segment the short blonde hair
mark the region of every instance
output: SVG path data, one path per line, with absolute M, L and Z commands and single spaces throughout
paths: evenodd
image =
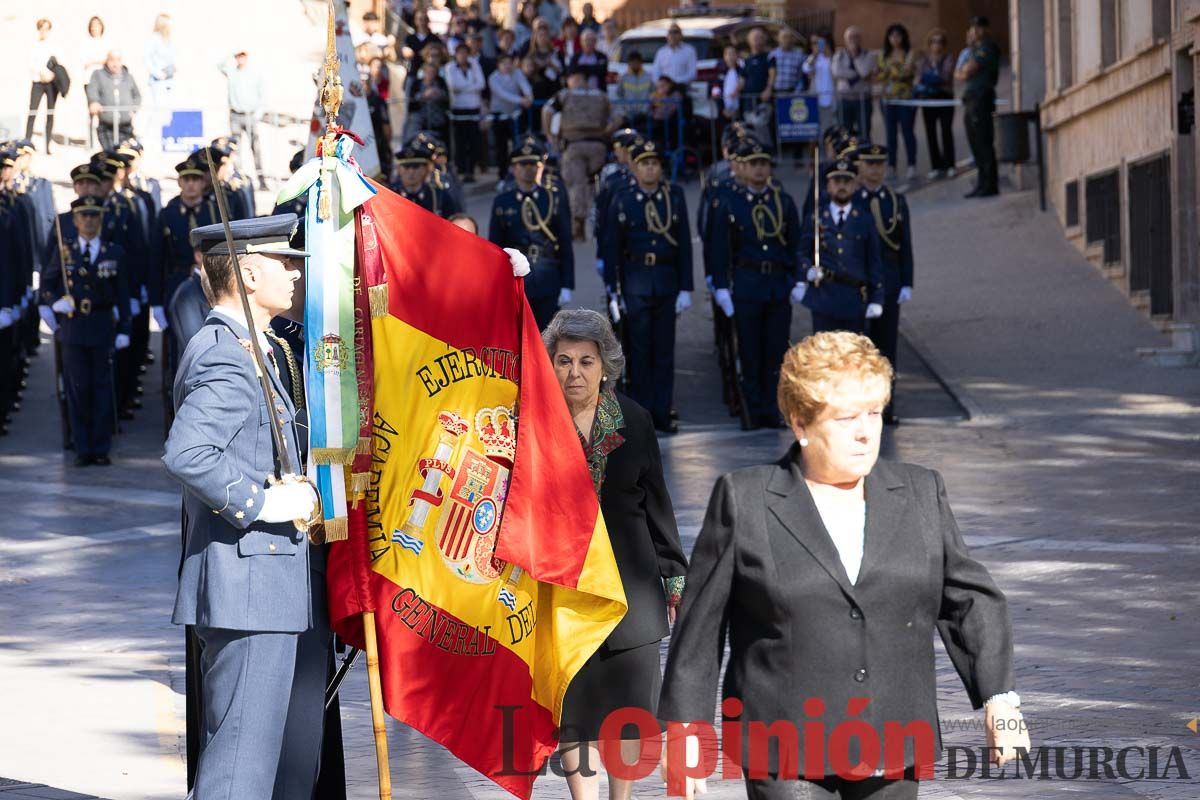
M 829 402 L 832 385 L 840 378 L 850 376 L 866 380 L 880 379 L 885 388 L 884 403 L 890 399 L 893 371 L 889 362 L 865 335 L 843 331 L 815 333 L 789 348 L 782 363 L 777 395 L 778 405 L 785 419 L 790 423 L 794 421 L 807 426 L 813 422 Z

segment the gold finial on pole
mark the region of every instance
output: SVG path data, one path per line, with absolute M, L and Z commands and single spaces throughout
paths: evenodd
M 337 126 L 337 117 L 343 98 L 343 89 L 340 76 L 340 66 L 337 55 L 335 39 L 335 9 L 333 0 L 329 0 L 328 7 L 327 41 L 324 65 L 324 75 L 321 93 L 321 105 L 327 116 L 327 142 L 332 140 L 332 132 Z

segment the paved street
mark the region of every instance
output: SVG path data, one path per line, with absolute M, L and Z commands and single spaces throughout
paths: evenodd
M 1009 596 L 1014 623 L 1018 685 L 1037 745 L 1180 746 L 1188 773 L 1200 773 L 1200 738 L 1184 726 L 1200 712 L 1200 591 L 1197 587 L 1200 505 L 1200 371 L 1160 369 L 1138 361 L 1134 348 L 1164 343 L 1154 329 L 1064 241 L 1051 216 L 1038 214 L 1034 194 L 1012 194 L 967 204 L 958 199 L 969 186 L 962 180 L 926 188 L 910 197 L 916 226 L 917 292 L 905 310 L 898 411 L 905 423 L 886 434 L 884 455 L 942 470 L 961 528 Z M 177 798 L 183 796 L 182 636 L 168 623 L 179 553 L 177 492 L 158 465 L 161 441 L 154 368 L 146 378 L 146 408 L 118 441 L 112 469 L 72 469 L 60 450 L 49 349 L 42 349 L 11 436 L 0 440 L 0 501 L 5 511 L 0 555 L 0 775 L 26 785 L 0 783 L 0 798 L 73 797 L 28 786 L 35 783 L 106 798 Z M 782 432 L 742 433 L 720 407 L 707 299 L 702 290 L 681 324 L 676 396 L 683 434 L 662 441 L 665 465 L 687 549 L 693 543 L 714 478 L 731 469 L 776 458 L 789 442 Z M 507 795 L 419 735 L 394 722 L 388 729 L 396 798 L 498 799 Z M 1015 781 L 936 780 L 922 786 L 921 798 L 1090 797 L 1195 800 L 1195 780 Z M 374 798 L 375 769 L 364 670 L 356 668 L 344 688 L 343 716 L 352 798 Z M 956 676 L 946 659 L 939 661 L 940 706 L 946 744 L 979 747 L 984 739 Z M 598 307 L 601 295 L 588 244 L 578 249 L 579 303 Z M 550 775 L 537 783 L 538 799 L 567 797 L 563 779 Z M 710 798 L 743 797 L 740 782 L 711 783 Z M 472 200 L 471 212 L 486 225 L 491 194 Z M 638 790 L 638 798 L 661 797 L 660 784 L 648 778 Z M 797 313 L 792 337 L 805 335 L 808 315 Z M 789 187 L 799 193 L 808 180 L 791 175 Z

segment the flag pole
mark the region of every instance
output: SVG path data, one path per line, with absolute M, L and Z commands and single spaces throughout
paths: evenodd
M 386 726 L 379 667 L 379 656 L 374 611 L 364 611 L 362 615 L 366 654 L 368 682 L 378 774 L 380 800 L 392 800 Z M 337 118 L 343 98 L 343 89 L 340 77 L 340 66 L 336 49 L 334 0 L 328 0 L 327 38 L 323 82 L 320 92 L 320 103 L 326 115 L 327 128 L 322 148 L 322 157 L 335 156 L 338 123 Z M 331 199 L 329 192 L 322 192 L 317 214 L 324 219 L 330 219 L 332 209 L 328 207 Z

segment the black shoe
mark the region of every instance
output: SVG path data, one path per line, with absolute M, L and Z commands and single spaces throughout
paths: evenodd
M 475 178 L 473 174 L 467 174 L 462 177 L 462 183 L 467 184 L 475 183 Z
M 133 420 L 135 416 L 133 411 L 129 409 L 123 409 L 118 412 L 118 419 L 125 421 Z
M 679 429 L 678 423 L 674 420 L 668 420 L 664 423 L 662 422 L 654 424 L 657 431 L 670 435 L 674 435 L 678 433 Z
M 112 463 L 108 456 L 97 456 L 92 459 L 91 463 L 98 466 L 110 466 Z
M 768 429 L 781 429 L 785 427 L 783 420 L 777 416 L 765 416 L 759 419 L 759 426 Z
M 76 456 L 73 462 L 75 467 L 82 467 L 87 466 L 93 463 L 92 458 L 88 456 Z
M 968 199 L 978 197 L 980 194 L 980 190 L 977 186 L 969 192 L 963 195 L 963 199 Z
M 749 432 L 750 431 L 754 431 L 759 429 L 759 424 L 752 420 L 747 420 L 743 419 L 741 423 L 741 430 Z
M 668 414 L 671 420 L 678 420 L 679 416 L 677 410 L 671 407 Z
M 155 363 L 156 357 L 152 351 L 147 350 L 144 360 L 145 363 L 150 364 Z
M 975 195 L 975 197 L 988 197 L 997 196 L 999 193 L 998 189 L 992 188 L 991 189 L 979 190 Z
M 894 426 L 901 424 L 899 419 L 893 412 L 887 411 L 883 413 L 883 425 Z

